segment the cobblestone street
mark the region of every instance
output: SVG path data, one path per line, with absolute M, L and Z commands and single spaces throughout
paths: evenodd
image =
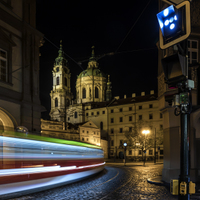
M 107 164 L 104 170 L 100 173 L 88 179 L 79 182 L 53 189 L 24 196 L 17 198 L 11 199 L 14 200 L 56 200 L 77 200 L 88 199 L 95 200 L 93 199 L 101 200 L 105 199 L 106 200 L 112 199 L 113 200 L 118 199 L 123 200 L 155 200 L 169 200 L 167 199 L 173 200 L 178 199 L 178 197 L 172 196 L 169 191 L 165 186 L 161 186 L 148 183 L 146 179 L 155 177 L 161 174 L 163 166 L 162 164 L 153 165 L 153 164 L 146 165 L 145 167 L 141 165 L 130 165 L 126 166 L 120 165 Z

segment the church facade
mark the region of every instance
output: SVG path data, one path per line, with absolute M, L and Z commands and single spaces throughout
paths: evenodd
M 76 84 L 76 94 L 74 100 L 70 87 L 70 76 L 71 76 L 67 60 L 65 59 L 61 44 L 52 72 L 53 76 L 53 86 L 50 94 L 51 98 L 51 108 L 50 115 L 52 120 L 74 125 L 88 122 L 89 121 L 93 122 L 95 126 L 99 128 L 101 141 L 108 141 L 107 149 L 109 158 L 117 158 L 124 153 L 123 143 L 128 141 L 126 134 L 128 133 L 132 134 L 136 128 L 137 124 L 143 122 L 143 127 L 140 127 L 139 134 L 141 135 L 144 128 L 150 129 L 150 136 L 155 139 L 156 129 L 158 134 L 158 132 L 162 132 L 162 115 L 160 114 L 157 97 L 153 90 L 149 94 L 145 95 L 145 92 L 141 92 L 141 96 L 136 96 L 136 94 L 132 94 L 132 97 L 126 97 L 126 94 L 123 99 L 116 97 L 112 98 L 110 75 L 107 75 L 99 69 L 99 64 L 95 56 L 94 47 L 92 47 L 92 52 L 86 70 L 82 71 L 77 77 Z M 134 144 L 129 149 L 126 153 L 128 157 L 143 157 L 143 142 L 134 141 Z M 157 156 L 158 157 L 163 157 L 163 147 L 161 142 L 156 147 L 153 141 L 151 146 L 146 152 L 147 157 L 153 157 L 155 151 Z M 88 137 L 87 141 L 83 140 L 85 142 L 91 141 Z M 82 141 L 81 135 L 79 140 Z M 103 142 L 99 142 L 100 146 Z

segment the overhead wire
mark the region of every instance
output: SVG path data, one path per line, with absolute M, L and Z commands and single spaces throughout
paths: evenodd
M 137 18 L 135 22 L 130 29 L 120 44 L 115 51 L 115 54 L 117 52 L 124 42 L 134 27 L 144 12 L 151 1 L 152 0 L 149 0 L 149 1 L 143 10 L 140 14 L 138 18 Z

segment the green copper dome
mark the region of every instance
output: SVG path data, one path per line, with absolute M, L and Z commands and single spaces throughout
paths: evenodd
M 90 58 L 89 59 L 88 65 L 87 69 L 80 73 L 78 77 L 78 78 L 90 76 L 106 77 L 106 74 L 104 73 L 99 69 L 98 68 L 98 62 L 96 60 L 94 50 L 94 45 L 92 48 L 92 53 Z

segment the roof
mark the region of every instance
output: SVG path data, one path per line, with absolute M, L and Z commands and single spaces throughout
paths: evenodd
M 157 100 L 158 95 L 156 94 L 148 94 L 150 95 L 141 96 L 131 97 L 123 99 L 117 99 L 115 98 L 110 101 L 100 102 L 98 102 L 90 103 L 91 107 L 91 109 L 101 108 L 106 107 L 110 107 L 118 105 L 131 104 L 143 102 L 153 101 Z M 85 105 L 87 105 L 86 103 Z

